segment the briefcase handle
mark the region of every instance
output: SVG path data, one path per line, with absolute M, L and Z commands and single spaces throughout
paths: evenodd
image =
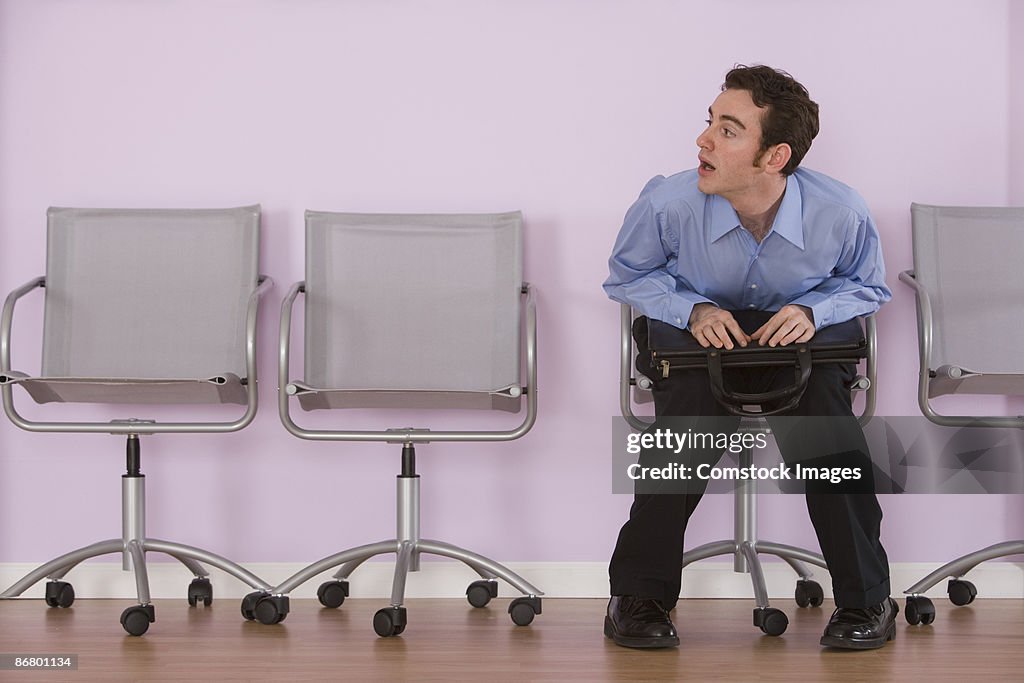
M 731 414 L 746 417 L 761 417 L 779 414 L 793 409 L 797 406 L 805 391 L 812 367 L 811 351 L 805 342 L 788 347 L 795 353 L 794 364 L 795 380 L 793 384 L 784 388 L 760 393 L 746 393 L 729 391 L 725 385 L 722 364 L 722 352 L 718 349 L 708 349 L 708 369 L 710 377 L 712 395 Z M 759 405 L 763 409 L 758 412 L 745 410 L 745 405 Z M 776 402 L 784 402 L 774 408 L 767 409 L 766 406 Z

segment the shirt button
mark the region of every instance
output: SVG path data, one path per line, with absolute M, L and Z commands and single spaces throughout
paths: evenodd
M 749 304 L 748 307 L 749 309 L 753 309 L 755 308 L 755 304 Z
M 750 289 L 754 290 L 757 289 L 758 285 L 756 284 L 751 284 L 750 287 Z
M 681 319 L 682 318 L 676 317 L 675 320 L 676 323 L 679 324 L 682 322 Z

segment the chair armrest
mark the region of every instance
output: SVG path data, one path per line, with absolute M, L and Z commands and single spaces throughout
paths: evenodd
M 246 322 L 246 371 L 247 409 L 241 418 L 234 425 L 230 431 L 237 431 L 249 425 L 254 418 L 258 408 L 258 383 L 257 328 L 259 305 L 261 298 L 272 288 L 274 283 L 272 278 L 262 274 L 258 276 L 257 287 L 251 294 L 247 305 Z
M 921 411 L 928 420 L 942 426 L 959 426 L 1024 428 L 1024 418 L 1007 416 L 953 416 L 940 414 L 931 405 L 928 393 L 930 379 L 933 338 L 933 317 L 928 291 L 917 281 L 914 271 L 909 270 L 899 273 L 899 280 L 911 287 L 915 293 L 919 338 L 919 353 L 920 363 L 919 372 L 918 401 Z
M 435 431 L 424 429 L 397 429 L 376 431 L 364 430 L 336 430 L 308 429 L 296 424 L 290 414 L 290 396 L 295 393 L 295 386 L 289 383 L 290 365 L 290 345 L 292 310 L 295 300 L 300 293 L 305 294 L 305 282 L 301 281 L 292 285 L 282 303 L 279 344 L 279 378 L 278 398 L 280 418 L 286 429 L 296 437 L 310 440 L 331 441 L 374 441 L 394 443 L 424 443 L 446 441 L 506 441 L 518 439 L 527 433 L 535 424 L 537 412 L 537 396 L 536 307 L 534 290 L 527 282 L 522 285 L 521 293 L 525 300 L 524 304 L 526 321 L 524 334 L 525 344 L 527 383 L 523 388 L 527 405 L 526 415 L 521 425 L 509 430 L 479 431 Z
M 925 288 L 917 281 L 914 271 L 908 270 L 899 273 L 899 280 L 913 289 L 915 294 L 915 299 L 919 340 L 918 404 L 925 417 L 934 423 L 946 426 L 962 426 L 966 423 L 960 418 L 940 415 L 931 405 L 928 395 L 930 376 L 931 356 L 933 337 L 933 319 L 929 294 Z
M 247 406 L 245 413 L 238 419 L 230 422 L 198 422 L 160 423 L 145 421 L 81 422 L 41 422 L 26 419 L 17 412 L 13 399 L 13 386 L 6 381 L 10 368 L 10 339 L 14 306 L 17 300 L 37 287 L 45 287 L 45 278 L 40 277 L 13 291 L 6 300 L 0 323 L 0 392 L 2 396 L 4 411 L 15 425 L 27 431 L 40 432 L 130 434 L 181 433 L 217 433 L 238 431 L 249 425 L 254 418 L 258 407 L 258 389 L 256 379 L 256 335 L 259 300 L 273 285 L 273 279 L 260 275 L 258 285 L 249 298 L 247 310 L 246 328 Z
M 630 389 L 640 381 L 634 373 L 633 358 L 632 324 L 633 314 L 631 306 L 623 303 L 620 307 L 620 410 L 622 416 L 632 428 L 642 431 L 654 423 L 638 416 L 634 413 L 630 394 Z M 648 390 L 649 386 L 640 386 Z
M 915 296 L 919 342 L 919 383 L 918 402 L 923 413 L 930 419 L 935 414 L 929 403 L 928 395 L 928 386 L 933 334 L 933 320 L 929 295 L 917 280 L 914 271 L 908 270 L 899 273 L 899 280 L 913 289 Z
M 305 294 L 305 281 L 300 281 L 291 285 L 282 302 L 279 326 L 278 363 L 278 400 L 279 414 L 286 429 L 293 434 L 299 427 L 291 420 L 289 398 L 296 388 L 289 384 L 290 364 L 290 343 L 292 312 L 295 300 L 300 293 Z
M 854 391 L 865 391 L 865 401 L 863 410 L 858 419 L 861 426 L 865 426 L 874 415 L 876 403 L 877 371 L 877 333 L 875 315 L 871 314 L 861 317 L 864 327 L 867 346 L 866 365 L 866 375 L 856 377 L 850 389 Z M 866 386 L 862 385 L 866 381 Z
M 18 300 L 37 288 L 44 288 L 46 280 L 44 276 L 39 276 L 11 292 L 6 299 L 0 319 L 0 383 L 6 382 L 8 373 L 12 372 L 10 346 L 14 309 Z

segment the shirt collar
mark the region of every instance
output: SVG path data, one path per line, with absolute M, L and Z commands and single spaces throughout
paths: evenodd
M 785 239 L 800 249 L 804 249 L 804 242 L 802 212 L 802 199 L 798 182 L 793 174 L 787 177 L 786 191 L 773 223 L 772 232 Z M 717 195 L 710 195 L 712 213 L 710 229 L 710 241 L 714 242 L 733 230 L 741 226 L 738 215 L 727 200 Z

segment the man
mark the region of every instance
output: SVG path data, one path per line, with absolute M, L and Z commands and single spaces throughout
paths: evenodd
M 644 315 L 690 331 L 703 347 L 730 348 L 752 344 L 781 346 L 810 340 L 817 330 L 874 312 L 889 299 L 878 234 L 863 200 L 852 189 L 824 175 L 798 167 L 818 131 L 818 108 L 803 86 L 786 73 L 764 66 L 739 66 L 728 72 L 720 94 L 709 109 L 708 127 L 697 137 L 698 168 L 650 181 L 626 215 L 611 256 L 605 290 L 611 299 L 629 304 Z M 889 596 L 888 562 L 879 540 L 881 511 L 870 485 L 871 467 L 863 434 L 853 416 L 848 384 L 855 372 L 853 365 L 815 365 L 802 400 L 790 415 L 836 418 L 826 429 L 775 430 L 780 450 L 789 462 L 795 452 L 828 447 L 829 431 L 840 433 L 849 447 L 842 456 L 864 468 L 869 486 L 853 492 L 807 485 L 807 507 L 833 580 L 836 608 L 821 639 L 822 645 L 855 649 L 875 649 L 894 637 L 897 606 Z M 679 638 L 669 616 L 679 596 L 683 532 L 705 486 L 682 493 L 636 493 L 629 519 L 622 528 L 609 566 L 611 597 L 605 622 L 605 635 L 628 648 L 678 646 Z M 719 427 L 739 424 L 712 398 L 707 371 L 680 372 L 663 379 L 649 367 L 643 324 L 633 328 L 639 350 L 638 368 L 653 379 L 656 416 L 695 416 Z M 741 381 L 759 391 L 785 383 L 778 369 L 741 370 Z M 759 310 L 774 313 L 764 325 L 747 335 L 729 310 Z M 691 462 L 717 462 L 722 452 L 690 452 Z

